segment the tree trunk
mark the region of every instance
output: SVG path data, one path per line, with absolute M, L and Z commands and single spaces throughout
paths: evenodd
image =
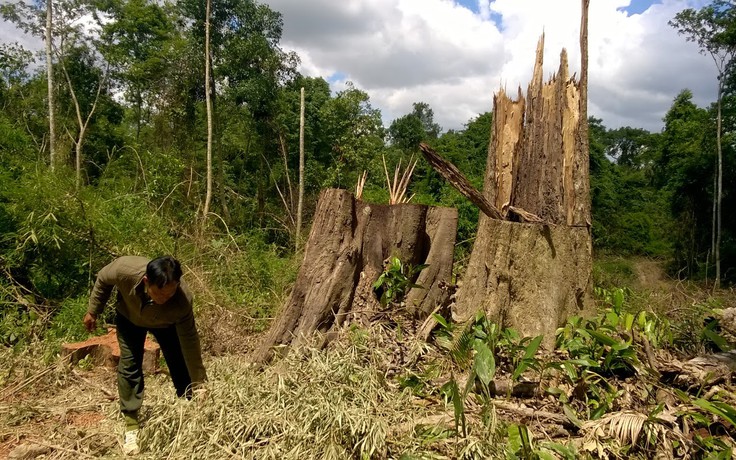
M 719 288 L 721 275 L 720 256 L 721 232 L 721 214 L 722 192 L 722 138 L 721 134 L 722 126 L 722 83 L 723 77 L 719 78 L 717 117 L 717 159 L 718 163 L 717 168 L 716 213 L 716 238 L 714 251 L 715 265 L 715 273 L 714 290 Z
M 589 0 L 582 0 L 582 15 L 580 41 L 582 58 L 581 78 L 579 82 L 569 76 L 566 50 L 562 51 L 559 72 L 546 84 L 542 79 L 544 35 L 539 41 L 532 81 L 524 99 L 519 88 L 517 101 L 511 101 L 501 89 L 494 98 L 494 113 L 483 194 L 490 210 L 481 214 L 476 238 L 467 270 L 458 289 L 456 300 L 452 307 L 453 318 L 460 322 L 470 321 L 480 310 L 504 327 L 512 327 L 525 336 L 544 335 L 544 345 L 553 346 L 556 331 L 570 316 L 589 313 L 592 306 L 591 292 L 592 248 L 590 229 L 589 166 L 587 132 L 587 12 Z
M 396 256 L 406 265 L 428 264 L 414 282 L 422 287 L 411 288 L 404 299 L 407 310 L 418 319 L 426 318 L 439 305 L 447 305 L 449 292 L 443 287 L 451 281 L 453 254 L 458 215 L 456 209 L 407 204 L 397 205 L 380 205 L 364 203 L 345 190 L 327 189 L 321 192 L 309 238 L 306 244 L 304 260 L 291 294 L 264 340 L 252 356 L 254 362 L 265 362 L 271 358 L 274 346 L 283 345 L 298 346 L 308 344 L 324 346 L 343 324 L 356 322 L 367 325 L 375 315 L 384 311 L 373 288 L 375 282 L 384 270 L 384 263 L 390 256 Z
M 203 227 L 206 222 L 212 196 L 212 145 L 213 129 L 212 110 L 210 80 L 211 65 L 210 58 L 210 33 L 211 11 L 211 0 L 207 0 L 206 5 L 205 32 L 205 90 L 207 118 L 207 136 L 206 159 L 207 164 L 206 179 L 206 194 L 203 212 Z
M 50 166 L 52 170 L 56 167 L 58 161 L 55 142 L 56 138 L 55 117 L 55 104 L 52 56 L 52 0 L 47 0 L 46 11 L 45 49 L 46 53 L 47 77 L 49 130 Z
M 299 176 L 297 213 L 295 237 L 295 246 L 297 252 L 300 247 L 302 221 L 303 207 L 304 183 L 304 142 L 305 108 L 305 91 L 304 87 L 301 87 L 300 96 L 300 120 L 299 143 Z

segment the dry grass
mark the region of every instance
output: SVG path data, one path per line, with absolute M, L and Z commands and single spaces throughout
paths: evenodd
M 208 393 L 205 400 L 182 401 L 163 394 L 151 392 L 148 397 L 150 417 L 141 433 L 141 442 L 150 458 L 210 458 L 307 459 L 398 458 L 403 452 L 421 447 L 421 439 L 412 440 L 414 421 L 428 415 L 430 411 L 417 405 L 410 391 L 399 389 L 397 384 L 372 363 L 378 356 L 370 351 L 377 349 L 343 339 L 328 351 L 308 350 L 301 354 L 292 353 L 274 365 L 262 371 L 250 366 L 243 357 L 231 356 L 215 360 L 209 366 Z
M 389 328 L 379 326 L 369 331 L 361 330 L 347 331 L 326 350 L 295 352 L 263 370 L 250 366 L 243 355 L 230 355 L 206 359 L 210 380 L 206 397 L 188 401 L 176 398 L 169 377 L 163 374 L 147 376 L 140 440 L 142 451 L 136 458 L 156 459 L 175 458 L 221 459 L 225 458 L 282 459 L 410 458 L 414 459 L 487 458 L 498 449 L 478 418 L 468 415 L 472 435 L 465 439 L 454 438 L 452 408 L 435 395 L 428 398 L 414 396 L 410 388 L 402 389 L 396 377 L 416 363 L 417 355 L 427 351 L 427 347 Z M 0 352 L 0 425 L 0 459 L 17 449 L 28 449 L 54 459 L 119 458 L 123 424 L 118 412 L 115 370 L 99 367 L 90 369 L 72 368 L 56 360 L 49 366 L 44 365 L 40 353 L 14 354 L 4 348 Z

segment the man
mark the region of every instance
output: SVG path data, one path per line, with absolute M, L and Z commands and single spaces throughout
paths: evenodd
M 117 288 L 116 317 L 117 336 L 121 354 L 117 378 L 121 411 L 126 421 L 125 441 L 123 447 L 126 454 L 132 454 L 138 451 L 137 439 L 139 426 L 138 415 L 144 393 L 143 364 L 144 345 L 147 332 L 151 332 L 157 341 L 165 359 L 178 396 L 191 398 L 193 388 L 200 386 L 206 379 L 206 373 L 202 362 L 200 342 L 194 319 L 192 307 L 192 295 L 182 278 L 181 264 L 169 255 L 152 260 L 135 256 L 125 256 L 117 259 L 100 270 L 90 297 L 89 308 L 82 321 L 89 332 L 95 330 L 97 317 L 101 314 L 111 294 L 113 287 Z

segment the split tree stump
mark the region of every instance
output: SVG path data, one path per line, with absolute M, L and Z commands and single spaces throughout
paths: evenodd
M 383 271 L 385 261 L 392 256 L 398 257 L 405 265 L 429 265 L 419 273 L 415 283 L 421 286 L 410 289 L 405 298 L 406 310 L 420 320 L 426 318 L 438 306 L 448 304 L 449 291 L 445 288 L 451 281 L 454 248 L 458 215 L 456 209 L 412 204 L 382 205 L 366 203 L 357 199 L 348 191 L 337 189 L 326 189 L 321 192 L 308 241 L 305 247 L 305 256 L 292 292 L 266 336 L 251 357 L 254 362 L 264 362 L 272 358 L 274 347 L 281 345 L 297 346 L 308 344 L 319 347 L 324 346 L 342 325 L 353 322 L 366 324 L 383 309 L 372 286 Z
M 485 312 L 490 319 L 505 327 L 512 327 L 525 336 L 544 335 L 543 345 L 551 347 L 554 343 L 556 329 L 572 316 L 592 313 L 593 304 L 591 295 L 592 247 L 590 228 L 589 163 L 587 116 L 587 13 L 589 0 L 582 0 L 582 15 L 580 41 L 582 60 L 580 81 L 569 75 L 566 50 L 562 50 L 559 71 L 546 83 L 542 80 L 544 36 L 539 41 L 533 75 L 525 99 L 519 87 L 517 99 L 512 101 L 502 89 L 494 97 L 492 136 L 489 147 L 483 193 L 475 190 L 456 168 L 444 160 L 425 144 L 420 146 L 423 153 L 437 171 L 483 211 L 469 263 L 452 308 L 453 320 L 460 322 L 470 321 L 478 312 Z

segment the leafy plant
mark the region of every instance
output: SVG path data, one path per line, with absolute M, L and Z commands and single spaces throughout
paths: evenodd
M 508 440 L 506 451 L 506 458 L 510 460 L 556 460 L 560 458 L 567 460 L 573 460 L 578 458 L 577 452 L 573 448 L 557 443 L 550 442 L 538 443 L 534 442 L 533 436 L 530 429 L 525 425 L 510 424 L 507 428 Z
M 428 266 L 424 264 L 419 264 L 415 266 L 402 263 L 398 257 L 392 256 L 389 259 L 383 272 L 373 285 L 373 289 L 379 294 L 379 301 L 384 308 L 390 303 L 397 302 L 401 300 L 410 289 L 417 287 L 423 288 L 413 281 L 421 270 Z

